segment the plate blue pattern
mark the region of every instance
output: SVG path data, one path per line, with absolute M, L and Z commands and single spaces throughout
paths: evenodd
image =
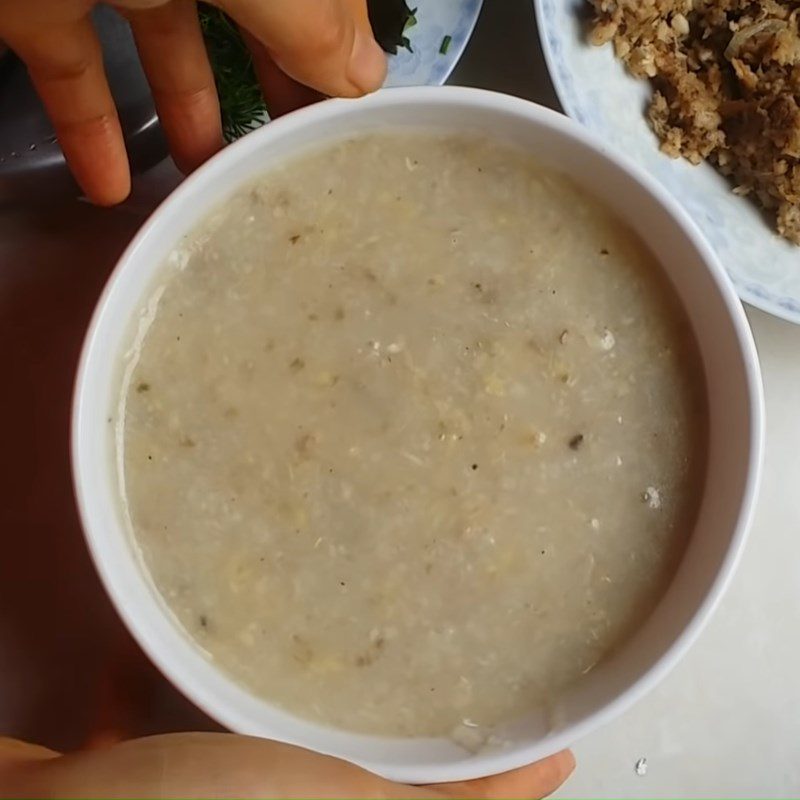
M 587 6 L 585 0 L 534 0 L 541 41 L 550 74 L 563 107 L 569 115 L 651 173 L 681 202 L 717 253 L 743 301 L 781 318 L 800 325 L 800 249 L 780 238 L 772 229 L 772 224 L 747 200 L 733 195 L 730 185 L 709 165 L 692 166 L 682 160 L 670 159 L 659 151 L 658 144 L 645 119 L 644 112 L 650 92 L 648 84 L 630 77 L 614 56 L 611 46 L 593 47 L 587 44 L 584 29 Z
M 460 58 L 468 42 L 479 16 L 483 0 L 409 0 L 409 6 L 417 8 L 417 24 L 408 30 L 407 34 L 413 51 L 399 50 L 397 55 L 389 57 L 389 72 L 385 86 L 390 87 L 444 84 Z M 445 36 L 452 38 L 445 54 L 439 52 Z

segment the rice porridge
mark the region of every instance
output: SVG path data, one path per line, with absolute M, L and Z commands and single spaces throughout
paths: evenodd
M 385 133 L 350 140 L 309 154 L 260 178 L 230 198 L 175 250 L 154 288 L 126 363 L 118 427 L 126 505 L 136 540 L 155 585 L 180 623 L 215 663 L 254 693 L 302 716 L 345 729 L 393 735 L 453 735 L 476 726 L 482 731 L 553 698 L 595 666 L 649 614 L 668 583 L 690 535 L 702 482 L 706 435 L 704 379 L 688 324 L 652 257 L 627 228 L 563 177 L 543 169 L 526 153 L 473 137 Z

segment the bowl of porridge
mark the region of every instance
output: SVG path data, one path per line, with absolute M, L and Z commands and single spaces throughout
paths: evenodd
M 752 512 L 761 459 L 763 412 L 756 353 L 742 309 L 721 267 L 686 215 L 657 185 L 562 116 L 524 101 L 476 89 L 393 89 L 359 101 L 329 101 L 281 119 L 232 145 L 189 178 L 153 215 L 121 258 L 98 304 L 81 357 L 73 414 L 73 463 L 80 513 L 97 570 L 126 625 L 156 664 L 196 704 L 234 731 L 296 743 L 407 782 L 452 781 L 507 770 L 559 750 L 627 708 L 675 665 L 708 618 L 733 572 Z

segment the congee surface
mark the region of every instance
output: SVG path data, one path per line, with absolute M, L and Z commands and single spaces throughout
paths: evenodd
M 704 389 L 696 349 L 675 297 L 652 257 L 626 226 L 564 177 L 544 169 L 527 153 L 469 136 L 385 133 L 344 141 L 269 172 L 227 200 L 175 249 L 154 287 L 127 362 L 119 427 L 126 503 L 136 541 L 156 587 L 180 623 L 215 663 L 254 693 L 302 716 L 351 730 L 399 735 L 483 735 L 499 722 L 551 701 L 613 650 L 649 614 L 670 580 L 691 529 L 702 476 Z

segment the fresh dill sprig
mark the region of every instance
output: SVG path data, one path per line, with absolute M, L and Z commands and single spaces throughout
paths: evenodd
M 224 137 L 230 142 L 259 127 L 265 118 L 266 108 L 261 90 L 256 76 L 251 54 L 234 22 L 223 11 L 202 2 L 199 6 L 200 22 L 215 80 L 220 105 Z
M 213 6 L 201 2 L 198 7 L 201 26 L 215 80 L 220 105 L 224 137 L 230 142 L 260 126 L 266 118 L 267 110 L 255 71 L 251 55 L 236 25 L 225 13 Z M 412 49 L 406 33 L 416 22 L 416 9 L 409 8 L 405 0 L 368 0 L 369 18 L 377 41 L 386 52 L 396 55 L 398 48 Z

